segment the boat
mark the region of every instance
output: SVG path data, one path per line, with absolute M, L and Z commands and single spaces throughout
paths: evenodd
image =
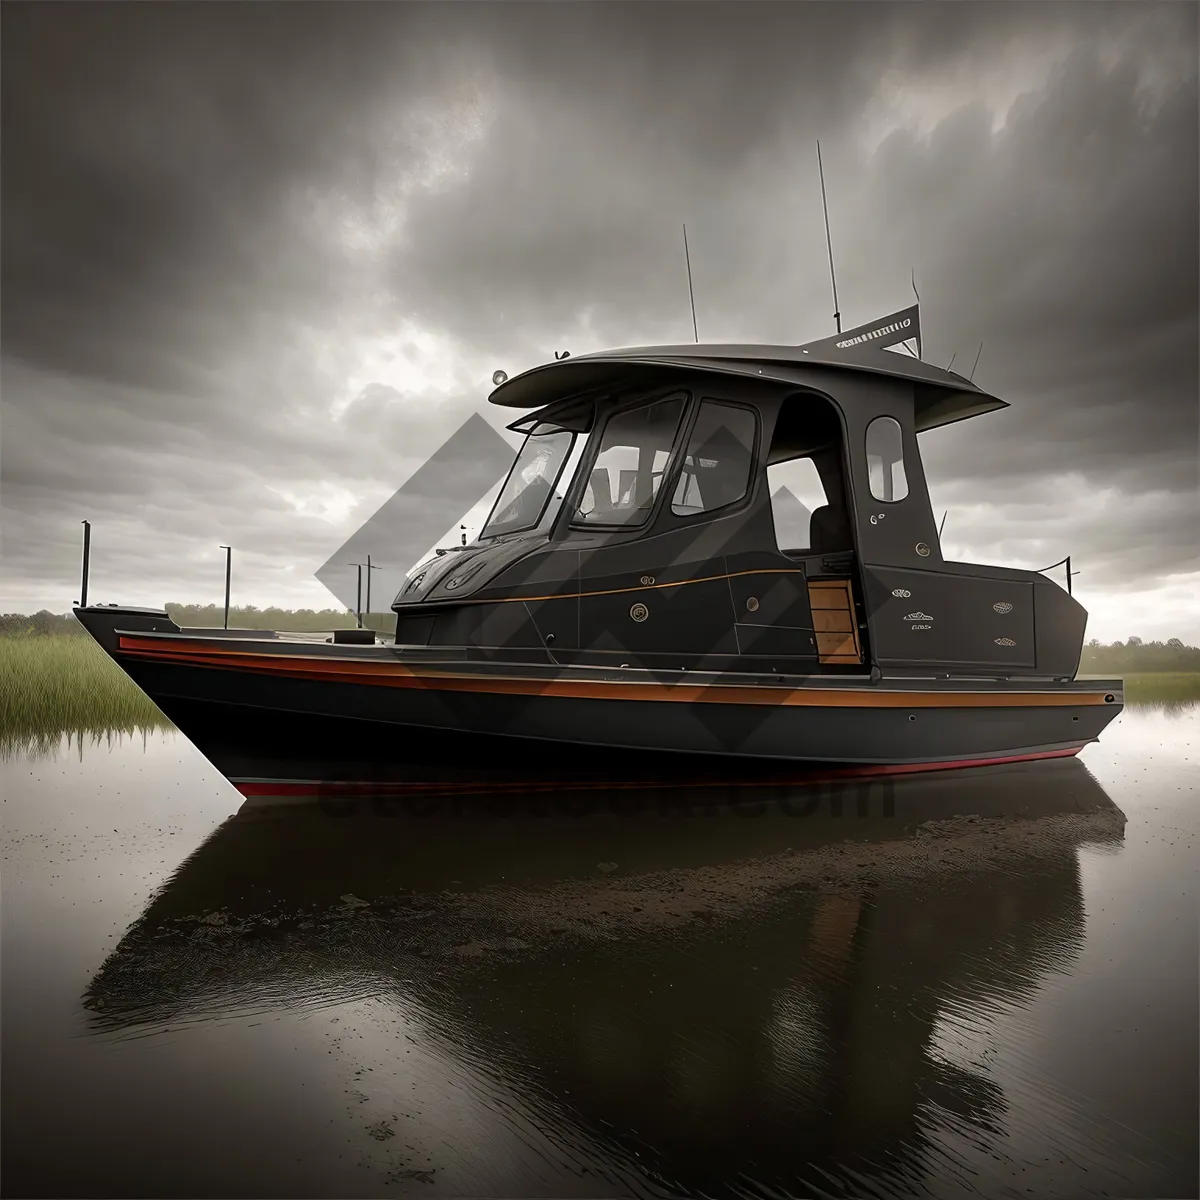
M 74 612 L 93 637 L 187 735 L 234 730 L 251 745 L 259 728 L 295 721 L 305 741 L 333 748 L 358 738 L 402 758 L 434 745 L 440 761 L 508 755 L 528 765 L 555 751 L 686 757 L 694 764 L 729 759 L 908 772 L 1071 756 L 1096 739 L 1123 708 L 1123 681 L 1077 679 L 1088 615 L 1070 591 L 1041 572 L 945 559 L 922 465 L 918 434 L 1009 407 L 965 377 L 921 359 L 919 305 L 802 346 L 683 344 L 559 356 L 510 379 L 497 371 L 489 402 L 525 413 L 508 426 L 525 437 L 488 519 L 472 543 L 442 548 L 410 572 L 393 603 L 394 635 L 347 629 L 324 637 L 241 630 L 180 628 L 163 609 L 81 605 Z M 777 537 L 768 472 L 783 463 L 810 468 L 823 494 L 800 538 Z

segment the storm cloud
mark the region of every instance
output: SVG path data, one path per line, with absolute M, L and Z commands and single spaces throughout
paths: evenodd
M 833 331 L 814 141 L 821 138 L 842 312 L 848 326 L 911 302 L 910 271 L 920 292 L 927 358 L 969 368 L 983 343 L 976 379 L 1013 408 L 923 437 L 935 506 L 947 509 L 948 554 L 1035 567 L 1072 553 L 1099 636 L 1200 636 L 1197 487 L 1198 237 L 1197 9 L 1184 4 L 760 5 L 754 4 L 124 5 L 11 4 L 2 15 L 2 168 L 3 608 L 65 608 L 75 596 L 79 519 L 93 520 L 96 598 L 154 603 L 220 598 L 224 541 L 236 545 L 235 602 L 326 605 L 313 573 L 484 400 L 493 369 L 515 373 L 562 350 L 691 339 L 680 224 L 687 221 L 701 340 L 798 342 Z

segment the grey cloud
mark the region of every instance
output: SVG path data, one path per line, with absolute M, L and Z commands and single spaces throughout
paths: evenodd
M 978 378 L 1014 409 L 925 438 L 936 495 L 984 498 L 999 517 L 1014 492 L 1067 470 L 1132 497 L 1168 485 L 1178 499 L 1176 520 L 1090 523 L 1086 508 L 1015 521 L 1026 538 L 1046 523 L 1077 536 L 1113 581 L 1126 561 L 1147 579 L 1187 562 L 1188 503 L 1195 480 L 1197 361 L 1197 181 L 1196 8 L 1182 5 L 244 5 L 11 5 L 2 46 L 4 447 L 6 585 L 73 576 L 79 515 L 103 514 L 129 576 L 147 578 L 166 544 L 180 566 L 236 535 L 262 588 L 289 587 L 286 565 L 322 561 L 471 412 L 496 365 L 513 373 L 558 349 L 688 339 L 690 324 L 679 222 L 688 221 L 701 338 L 798 341 L 829 331 L 831 311 L 812 141 L 823 139 L 843 311 L 849 324 L 909 302 L 908 269 L 917 268 L 929 356 L 962 366 L 985 341 Z M 361 373 L 357 342 L 397 331 L 406 319 L 447 332 L 460 345 L 444 391 L 369 383 L 337 419 L 329 407 Z M 913 91 L 949 78 L 962 99 L 928 137 L 896 131 L 871 157 L 860 140 L 885 76 Z M 997 134 L 970 81 L 1001 59 L 1068 43 L 1076 48 L 1049 80 L 1032 83 Z M 454 150 L 457 173 L 398 197 L 396 187 L 437 165 L 440 149 L 406 122 L 417 111 L 453 127 L 462 95 L 477 96 L 483 136 Z M 360 508 L 324 522 L 297 512 L 268 487 L 335 490 L 361 497 Z M 356 250 L 335 223 L 371 219 L 399 199 L 402 219 Z

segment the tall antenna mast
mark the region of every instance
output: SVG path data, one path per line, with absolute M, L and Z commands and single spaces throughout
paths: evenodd
M 698 332 L 696 320 L 691 268 L 686 229 L 686 222 L 683 225 L 683 235 L 685 251 L 685 259 L 687 266 L 687 270 L 689 290 L 689 297 L 691 308 L 695 341 L 698 343 Z
M 818 162 L 825 224 L 831 277 L 831 283 L 835 310 L 834 315 L 837 333 L 841 333 L 841 322 L 837 294 L 835 272 L 825 186 L 819 141 L 817 143 Z

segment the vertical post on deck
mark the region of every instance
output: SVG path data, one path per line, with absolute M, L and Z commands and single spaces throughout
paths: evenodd
M 82 570 L 80 604 L 81 608 L 87 608 L 87 600 L 90 554 L 90 521 L 82 520 L 83 530 Z

